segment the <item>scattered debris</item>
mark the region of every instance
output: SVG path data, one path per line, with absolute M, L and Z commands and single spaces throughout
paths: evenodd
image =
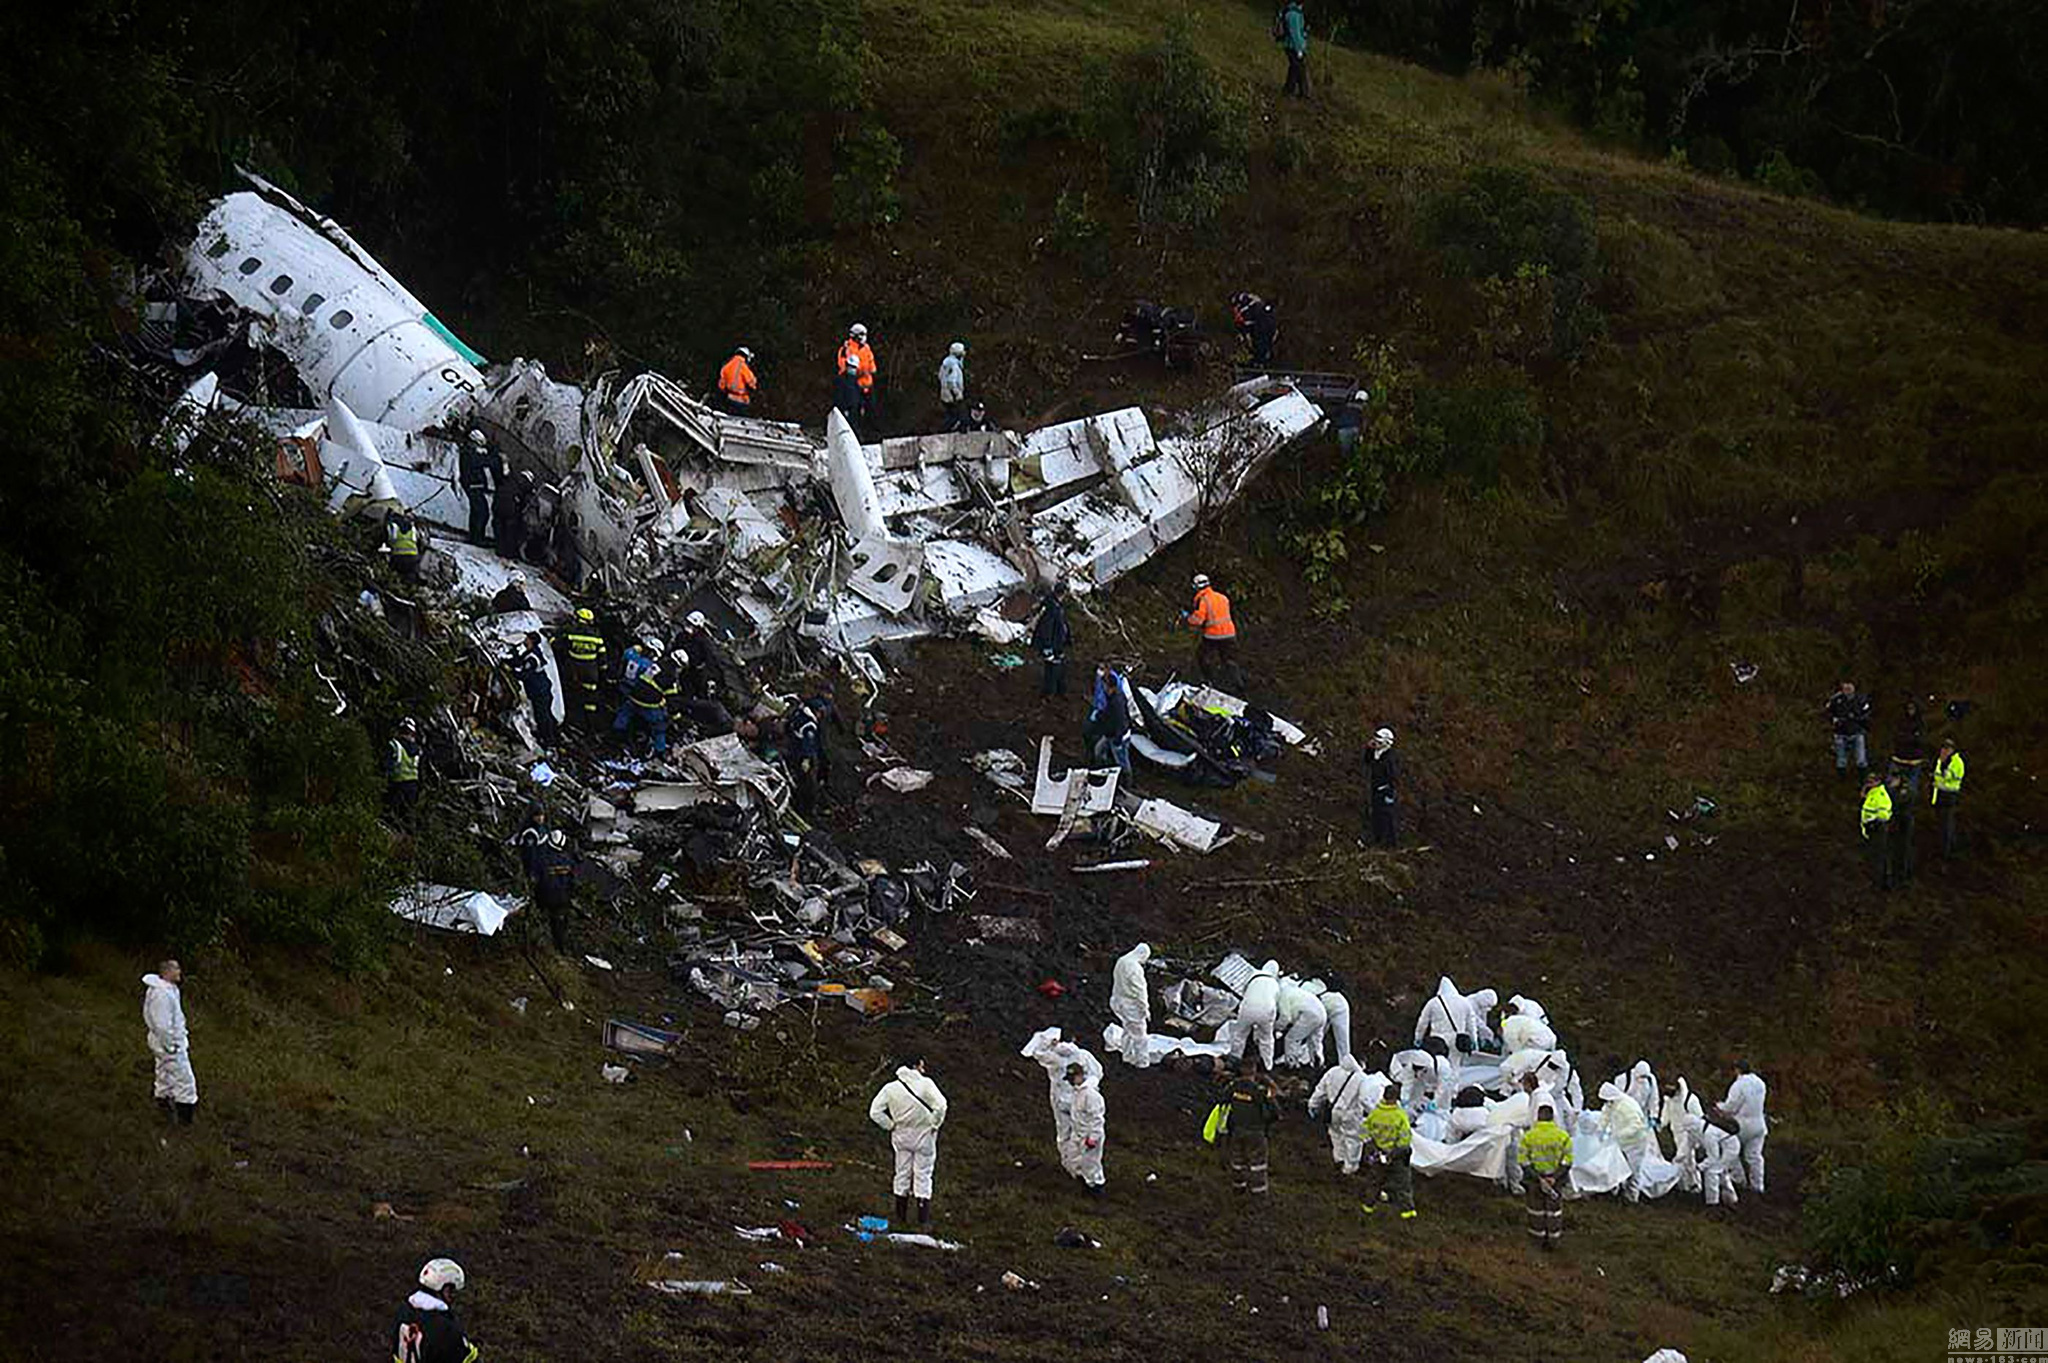
M 603 1028 L 602 1043 L 604 1047 L 630 1054 L 654 1056 L 669 1056 L 675 1054 L 683 1040 L 682 1034 L 614 1019 L 606 1021 Z
M 1041 1285 L 1035 1281 L 1025 1278 L 1014 1271 L 1005 1271 L 1000 1281 L 1004 1287 L 1013 1291 L 1018 1291 L 1028 1289 L 1034 1291 L 1041 1290 Z
M 397 916 L 438 929 L 487 936 L 496 935 L 507 918 L 525 904 L 524 898 L 494 896 L 486 892 L 421 882 L 401 890 L 391 903 L 391 910 Z
M 583 959 L 593 967 L 608 972 L 614 969 L 611 963 L 603 958 L 586 954 Z
M 1148 859 L 1131 859 L 1106 862 L 1089 865 L 1077 865 L 1071 868 L 1075 874 L 1090 874 L 1119 872 L 1140 870 L 1150 867 L 1153 863 Z
M 790 1160 L 762 1160 L 748 1161 L 746 1167 L 751 1171 L 829 1171 L 835 1167 L 834 1161 L 813 1159 L 792 1159 Z
M 723 1295 L 742 1296 L 753 1295 L 752 1289 L 737 1280 L 694 1280 L 661 1279 L 648 1281 L 647 1285 L 656 1290 L 671 1295 Z
M 1745 685 L 1756 679 L 1760 672 L 1760 667 L 1754 663 L 1736 661 L 1729 664 L 1735 681 L 1739 685 Z
M 606 1063 L 601 1066 L 601 1076 L 605 1082 L 613 1084 L 623 1084 L 627 1082 L 633 1077 L 631 1071 L 625 1066 Z
M 1072 1249 L 1100 1249 L 1103 1243 L 1070 1226 L 1063 1226 L 1054 1234 L 1053 1243 L 1058 1247 Z
M 1044 941 L 1044 929 L 1035 919 L 976 915 L 972 919 L 977 937 L 985 941 L 1032 944 Z
M 1014 860 L 1012 854 L 995 839 L 984 831 L 972 825 L 964 825 L 963 832 L 981 848 L 1001 860 Z
M 931 783 L 936 775 L 930 771 L 898 766 L 877 773 L 869 779 L 869 784 L 880 784 L 897 793 L 907 793 L 922 789 Z

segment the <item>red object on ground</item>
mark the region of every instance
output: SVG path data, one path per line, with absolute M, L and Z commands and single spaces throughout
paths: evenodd
M 1038 993 L 1049 999 L 1056 999 L 1062 996 L 1067 992 L 1064 986 L 1054 979 L 1047 979 L 1037 986 Z

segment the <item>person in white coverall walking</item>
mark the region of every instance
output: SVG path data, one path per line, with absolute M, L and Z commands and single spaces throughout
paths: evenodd
M 880 1089 L 870 1104 L 869 1118 L 890 1135 L 894 1159 L 895 1220 L 899 1225 L 907 1221 L 909 1199 L 916 1198 L 919 1225 L 929 1226 L 938 1134 L 947 1114 L 947 1099 L 926 1073 L 924 1060 L 919 1058 L 897 1070 L 894 1078 Z
M 154 1060 L 153 1097 L 165 1114 L 188 1126 L 194 1122 L 198 1097 L 196 1079 L 190 1060 L 188 1031 L 181 995 L 182 967 L 174 958 L 162 961 L 157 971 L 141 977 L 145 990 L 142 1007 L 148 1045 Z
M 1067 1133 L 1060 1145 L 1062 1163 L 1067 1172 L 1082 1181 L 1090 1197 L 1101 1198 L 1104 1189 L 1103 1148 L 1106 1137 L 1106 1107 L 1099 1087 L 1100 1067 L 1092 1074 L 1077 1062 L 1068 1068 L 1064 1081 L 1071 1092 L 1070 1106 L 1071 1118 Z
M 1150 1002 L 1144 966 L 1152 954 L 1149 944 L 1140 942 L 1116 961 L 1113 969 L 1110 1009 L 1123 1031 L 1119 1053 L 1126 1063 L 1142 1069 L 1150 1064 L 1148 1047 Z
M 1717 1110 L 1737 1123 L 1745 1177 L 1744 1186 L 1761 1195 L 1765 1188 L 1765 1169 L 1764 1148 L 1769 1128 L 1765 1112 L 1767 1086 L 1761 1076 L 1754 1073 L 1746 1062 L 1736 1061 L 1737 1075 Z
M 1363 1152 L 1363 1125 L 1367 1112 L 1376 1105 L 1388 1082 L 1384 1075 L 1368 1074 L 1354 1057 L 1347 1055 L 1324 1073 L 1308 1099 L 1308 1112 L 1313 1117 L 1326 1107 L 1330 1110 L 1328 1130 L 1333 1160 L 1344 1175 L 1356 1175 Z

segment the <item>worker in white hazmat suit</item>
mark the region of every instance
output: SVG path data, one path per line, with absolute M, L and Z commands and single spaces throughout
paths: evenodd
M 1675 1089 L 1664 1096 L 1661 1124 L 1671 1135 L 1674 1147 L 1673 1163 L 1680 1169 L 1680 1187 L 1687 1192 L 1697 1191 L 1701 1188 L 1700 1163 L 1702 1144 L 1703 1113 L 1698 1097 L 1690 1092 L 1688 1082 L 1681 1076 Z
M 1640 1200 L 1640 1178 L 1651 1143 L 1651 1132 L 1645 1115 L 1636 1101 L 1613 1083 L 1602 1084 L 1599 1094 L 1608 1131 L 1627 1160 L 1632 1175 L 1622 1187 L 1624 1200 L 1633 1203 Z
M 1503 1053 L 1510 1055 L 1523 1050 L 1551 1051 L 1557 1049 L 1558 1039 L 1540 1005 L 1518 994 L 1509 1000 L 1510 1014 L 1504 1018 L 1500 1030 Z
M 1742 1150 L 1740 1137 L 1704 1121 L 1700 1133 L 1699 1176 L 1703 1203 L 1708 1206 L 1735 1205 L 1739 1202 L 1737 1188 L 1742 1165 Z
M 1366 1114 L 1378 1101 L 1388 1082 L 1384 1075 L 1368 1074 L 1354 1057 L 1345 1056 L 1323 1074 L 1307 1102 L 1311 1118 L 1326 1108 L 1329 1112 L 1329 1135 L 1332 1157 L 1344 1175 L 1355 1175 L 1359 1167 L 1363 1146 L 1363 1124 Z
M 1232 1053 L 1234 1057 L 1243 1057 L 1248 1040 L 1256 1039 L 1262 1067 L 1269 1073 L 1274 1066 L 1279 983 L 1279 967 L 1276 960 L 1268 960 L 1246 985 L 1232 1030 Z
M 1063 1082 L 1070 1091 L 1069 1108 L 1071 1115 L 1067 1134 L 1060 1144 L 1062 1164 L 1068 1173 L 1082 1181 L 1090 1197 L 1102 1197 L 1104 1187 L 1103 1148 L 1106 1137 L 1106 1108 L 1100 1089 L 1100 1067 L 1092 1073 L 1077 1063 L 1069 1066 Z
M 1113 967 L 1110 1010 L 1122 1028 L 1122 1039 L 1118 1052 L 1127 1064 L 1142 1068 L 1150 1064 L 1148 1042 L 1151 1005 L 1144 967 L 1153 952 L 1148 944 L 1140 942 L 1116 961 Z
M 1282 979 L 1277 998 L 1276 1022 L 1283 1034 L 1281 1063 L 1290 1066 L 1319 1065 L 1322 1057 L 1322 1037 L 1328 1022 L 1327 1014 L 1319 997 L 1308 991 L 1297 978 L 1289 976 Z
M 1717 1111 L 1737 1122 L 1745 1177 L 1744 1186 L 1761 1195 L 1765 1187 L 1764 1148 L 1769 1128 L 1765 1112 L 1767 1086 L 1761 1076 L 1754 1073 L 1746 1062 L 1738 1061 L 1735 1066 L 1737 1073 L 1723 1101 L 1717 1105 Z
M 195 1120 L 198 1091 L 189 1051 L 189 1035 L 181 995 L 182 968 L 179 962 L 169 958 L 160 963 L 158 971 L 142 976 L 145 992 L 142 1005 L 147 1044 L 154 1060 L 153 1097 L 165 1114 L 188 1126 Z
M 926 1072 L 925 1061 L 920 1057 L 897 1069 L 895 1077 L 878 1091 L 870 1105 L 869 1119 L 889 1134 L 894 1158 L 893 1181 L 896 1223 L 906 1223 L 910 1198 L 916 1198 L 919 1225 L 929 1227 L 938 1135 L 947 1113 L 947 1100 Z
M 1413 1044 L 1419 1048 L 1432 1036 L 1441 1037 L 1452 1051 L 1456 1051 L 1456 1038 L 1467 1030 L 1470 1005 L 1448 976 L 1440 977 L 1435 991 L 1421 1009 L 1414 1029 Z
M 1638 1060 L 1631 1068 L 1625 1078 L 1617 1078 L 1616 1082 L 1638 1105 L 1643 1113 L 1654 1123 L 1661 1112 L 1661 1086 L 1648 1060 Z
M 1498 993 L 1493 989 L 1487 988 L 1476 991 L 1468 997 L 1468 1034 L 1473 1041 L 1472 1050 L 1499 1051 L 1499 1041 L 1491 1022 L 1491 1014 L 1498 1005 Z
M 1334 1044 L 1335 1054 L 1339 1060 L 1352 1056 L 1351 1012 L 1347 997 L 1339 991 L 1330 988 L 1318 977 L 1303 982 L 1303 988 L 1315 996 L 1324 1007 L 1326 1018 L 1325 1037 Z
M 1074 1088 L 1066 1080 L 1067 1070 L 1078 1065 L 1092 1081 L 1099 1082 L 1103 1074 L 1102 1064 L 1091 1052 L 1075 1043 L 1061 1040 L 1061 1029 L 1053 1026 L 1034 1034 L 1020 1053 L 1026 1058 L 1036 1060 L 1046 1070 L 1049 1086 L 1049 1103 L 1054 1121 L 1055 1145 L 1064 1152 L 1072 1129 Z

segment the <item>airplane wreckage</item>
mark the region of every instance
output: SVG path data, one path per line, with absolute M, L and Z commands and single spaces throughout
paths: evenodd
M 397 510 L 457 532 L 436 544 L 457 559 L 457 589 L 485 596 L 504 584 L 510 564 L 460 542 L 469 504 L 457 477 L 459 440 L 479 426 L 550 511 L 543 560 L 569 587 L 661 581 L 687 609 L 704 611 L 743 656 L 764 654 L 793 632 L 839 654 L 965 628 L 1011 643 L 1023 632 L 996 610 L 1005 599 L 1059 582 L 1086 593 L 1139 566 L 1241 492 L 1273 455 L 1322 423 L 1323 411 L 1287 380 L 1253 377 L 1160 430 L 1135 406 L 1032 430 L 905 436 L 864 444 L 836 409 L 821 430 L 724 413 L 658 373 L 606 374 L 587 386 L 558 382 L 534 359 L 487 364 L 339 225 L 253 175 L 251 188 L 215 202 L 183 255 L 176 298 L 151 304 L 158 350 L 192 381 L 173 415 L 173 427 L 214 410 L 238 412 L 280 437 L 279 474 L 323 490 L 339 515 Z M 235 343 L 288 364 L 302 391 L 280 403 L 237 396 L 208 362 Z M 543 617 L 565 613 L 568 601 L 550 588 L 533 594 Z

